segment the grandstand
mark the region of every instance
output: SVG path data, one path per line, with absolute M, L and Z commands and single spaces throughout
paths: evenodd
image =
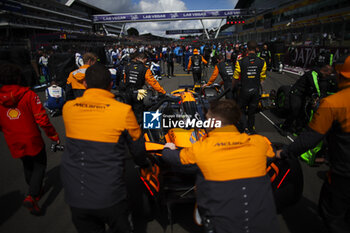
M 270 41 L 279 40 L 287 43 L 302 44 L 308 43 L 308 44 L 324 46 L 350 46 L 350 1 L 346 0 L 301 0 L 297 1 L 285 0 L 274 0 L 270 1 L 260 0 L 239 0 L 235 7 L 236 9 L 246 8 L 255 11 L 255 15 L 246 19 L 245 24 L 235 26 L 235 39 L 242 41 L 246 41 L 252 39 L 259 41 Z
M 99 41 L 110 40 L 109 36 L 116 38 L 119 34 L 121 30 L 121 24 L 106 24 L 94 25 L 92 21 L 92 15 L 97 14 L 107 14 L 108 12 L 78 0 L 74 1 L 69 7 L 64 4 L 67 1 L 53 0 L 47 0 L 43 1 L 37 0 L 2 0 L 0 3 L 0 13 L 1 17 L 0 24 L 0 46 L 7 46 L 20 45 L 28 47 L 38 46 L 39 44 L 61 41 Z

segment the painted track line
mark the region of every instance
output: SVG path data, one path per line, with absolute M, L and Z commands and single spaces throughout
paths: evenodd
M 260 114 L 261 115 L 268 121 L 277 129 L 279 128 L 273 121 L 262 112 L 259 112 Z M 294 142 L 294 140 L 289 136 L 285 136 L 292 142 Z

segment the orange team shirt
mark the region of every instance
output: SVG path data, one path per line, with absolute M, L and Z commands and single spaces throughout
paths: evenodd
M 350 95 L 350 86 L 336 93 L 321 100 L 320 105 L 318 109 L 315 113 L 309 125 L 310 128 L 319 133 L 325 135 L 331 128 L 334 122 L 338 122 L 343 132 L 350 133 L 350 107 L 349 103 Z
M 180 155 L 180 160 L 182 164 L 197 164 L 201 170 L 206 180 L 217 181 L 226 181 L 240 179 L 259 177 L 266 175 L 266 167 L 267 157 L 274 157 L 274 153 L 271 144 L 267 138 L 260 135 L 249 135 L 244 133 L 240 133 L 235 126 L 231 125 L 215 129 L 209 133 L 208 137 L 202 141 L 195 142 L 192 147 L 181 150 Z
M 70 73 L 68 78 L 67 80 L 67 84 L 71 84 L 73 90 L 74 89 L 86 89 L 86 88 L 83 83 L 83 82 L 85 78 L 85 73 L 89 65 L 84 65 L 79 68 L 80 69 L 75 70 Z
M 120 102 L 114 99 L 114 94 L 108 91 L 102 89 L 90 88 L 85 91 L 84 95 L 66 103 L 63 108 L 63 116 L 66 132 L 66 136 L 73 139 L 85 140 L 98 142 L 113 143 L 117 143 L 124 130 L 127 130 L 133 140 L 137 140 L 141 135 L 141 129 L 137 123 L 136 118 L 132 110 L 131 106 Z

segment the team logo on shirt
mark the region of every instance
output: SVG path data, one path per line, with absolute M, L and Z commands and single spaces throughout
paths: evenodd
M 20 110 L 16 108 L 12 108 L 7 111 L 7 115 L 11 121 L 12 120 L 19 119 L 19 118 L 21 114 Z
M 40 99 L 37 95 L 35 98 L 37 106 L 38 105 L 42 104 L 41 103 Z

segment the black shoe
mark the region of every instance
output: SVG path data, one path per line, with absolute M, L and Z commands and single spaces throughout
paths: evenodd
M 171 76 L 167 75 L 167 78 L 171 79 Z

